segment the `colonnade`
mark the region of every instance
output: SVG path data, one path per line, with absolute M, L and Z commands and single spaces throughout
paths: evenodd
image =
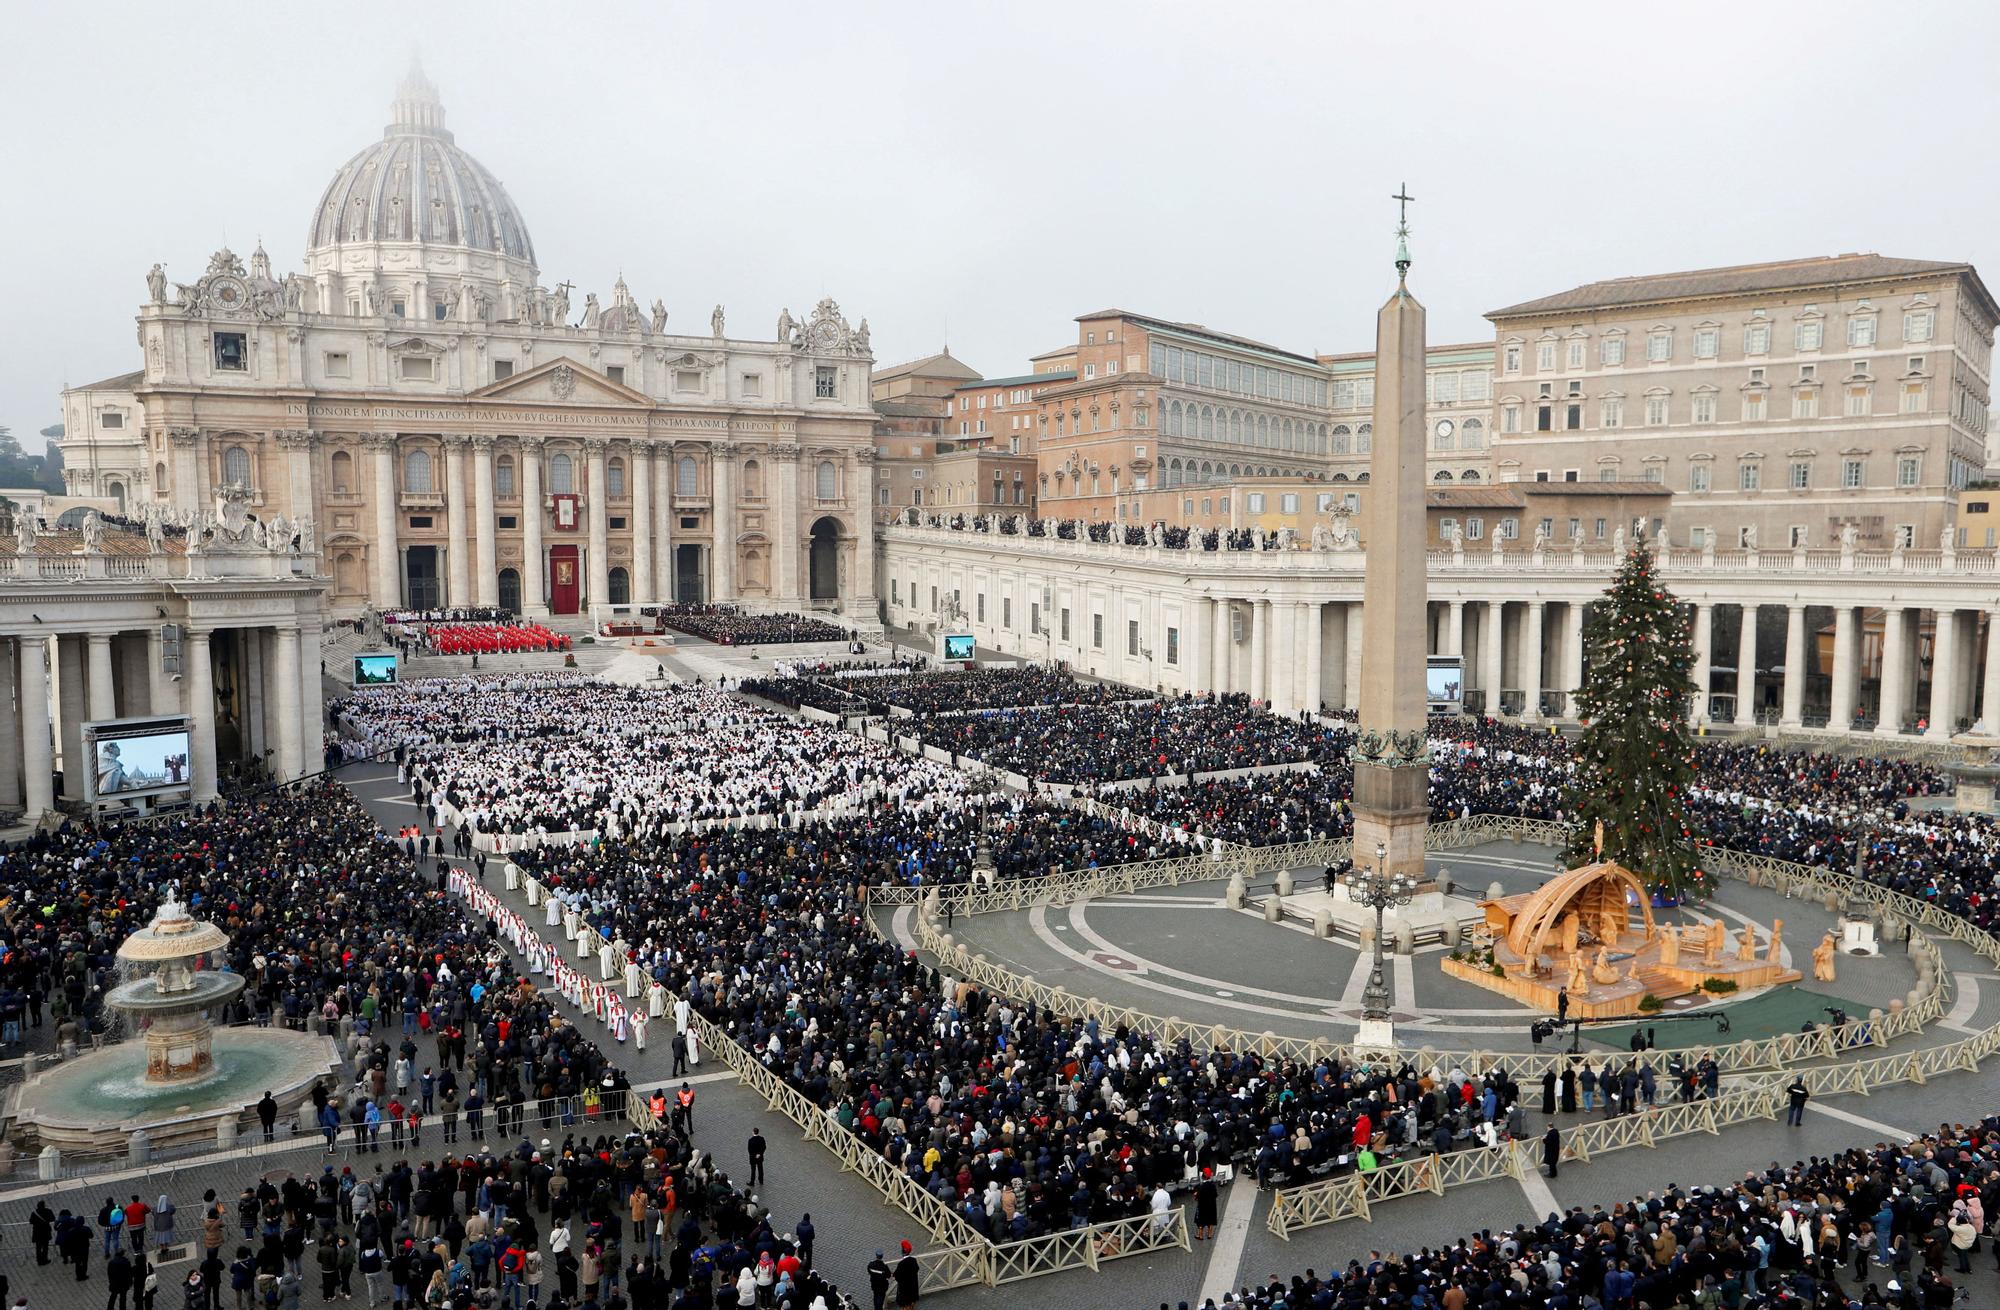
M 84 750 L 83 724 L 105 720 L 186 714 L 190 726 L 189 775 L 192 799 L 199 803 L 218 795 L 219 757 L 224 744 L 237 764 L 260 758 L 272 780 L 292 780 L 319 768 L 322 709 L 321 633 L 317 613 L 302 620 L 252 626 L 154 625 L 139 630 L 106 625 L 0 637 L 0 809 L 40 816 L 62 802 L 79 805 L 87 799 L 86 780 L 95 763 Z M 169 644 L 178 626 L 178 647 Z

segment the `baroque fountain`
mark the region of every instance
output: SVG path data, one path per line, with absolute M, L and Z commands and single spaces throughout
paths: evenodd
M 14 1091 L 7 1112 L 10 1140 L 68 1151 L 124 1150 L 209 1140 L 230 1145 L 267 1090 L 287 1115 L 296 1111 L 320 1077 L 339 1066 L 334 1041 L 280 1028 L 215 1028 L 213 1015 L 244 992 L 246 977 L 205 965 L 229 940 L 221 927 L 196 919 L 170 890 L 149 925 L 128 937 L 116 953 L 126 979 L 107 991 L 104 1001 L 134 1038 L 73 1057 L 35 1076 Z

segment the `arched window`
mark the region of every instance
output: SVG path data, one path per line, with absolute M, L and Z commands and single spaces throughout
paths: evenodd
M 1343 472 L 1336 472 L 1331 476 L 1330 481 L 1338 483 L 1345 483 L 1349 481 L 1348 475 Z
M 502 455 L 497 461 L 495 467 L 495 484 L 497 496 L 510 497 L 516 494 L 516 467 L 514 459 L 511 455 Z
M 1202 410 L 1201 420 L 1202 426 L 1201 436 L 1205 439 L 1213 439 L 1215 435 L 1214 414 L 1212 407 L 1204 406 Z
M 696 460 L 691 456 L 682 456 L 677 463 L 677 480 L 676 495 L 693 498 L 698 495 L 698 468 Z
M 1370 478 L 1370 474 L 1365 471 L 1358 474 L 1355 479 L 1356 484 L 1365 484 L 1369 482 Z
M 743 466 L 743 495 L 750 499 L 760 499 L 764 496 L 763 477 L 761 464 L 757 459 L 746 460 Z
M 1363 424 L 1358 427 L 1355 453 L 1372 453 L 1372 424 Z
M 1465 449 L 1476 449 L 1484 446 L 1483 424 L 1479 419 L 1470 418 L 1465 420 L 1460 429 L 1462 444 Z
M 1259 415 L 1257 422 L 1257 433 L 1256 444 L 1261 446 L 1268 445 L 1270 440 L 1270 427 L 1268 415 Z
M 574 492 L 574 465 L 571 457 L 565 453 L 556 453 L 550 459 L 549 471 L 550 490 L 552 494 L 569 494 Z
M 1449 470 L 1439 470 L 1433 477 L 1433 482 L 1444 483 L 1449 483 L 1453 481 L 1453 476 Z
M 608 573 L 609 603 L 618 605 L 629 604 L 631 600 L 630 592 L 629 573 L 623 566 L 611 568 Z
M 1473 483 L 1477 483 L 1481 481 L 1481 477 L 1479 473 L 1476 469 L 1468 469 L 1463 472 L 1460 477 L 1460 482 Z
M 227 448 L 224 454 L 223 462 L 224 484 L 247 487 L 250 483 L 251 471 L 251 461 L 249 453 L 243 446 L 235 445 Z
M 608 461 L 606 468 L 606 491 L 609 497 L 622 498 L 625 494 L 625 465 L 622 459 L 614 458 Z
M 817 499 L 823 501 L 833 501 L 838 499 L 838 469 L 832 460 L 823 460 L 818 463 L 815 474 L 815 494 Z M 996 471 L 994 475 L 996 479 L 1001 475 Z
M 1233 464 L 1229 468 L 1229 476 L 1233 478 L 1241 477 L 1243 474 L 1242 466 Z
M 126 511 L 126 496 L 124 484 L 118 481 L 112 481 L 107 484 L 107 493 L 117 501 L 118 510 L 121 515 Z
M 1181 404 L 1177 401 L 1169 402 L 1165 421 L 1166 435 L 1183 436 L 1182 427 L 1183 417 Z
M 1243 415 L 1241 410 L 1231 412 L 1230 419 L 1229 440 L 1235 443 L 1241 444 L 1243 436 Z
M 156 489 L 164 489 L 167 484 L 167 470 L 164 462 L 156 463 L 154 485 Z M 344 485 L 336 486 L 335 490 L 345 490 Z M 337 454 L 336 460 L 345 457 Z
M 1335 426 L 1332 430 L 1332 452 L 1338 454 L 1345 454 L 1350 453 L 1350 443 L 1351 433 L 1349 428 L 1344 424 Z
M 415 493 L 430 493 L 433 489 L 433 462 L 429 451 L 414 448 L 404 455 L 404 491 Z

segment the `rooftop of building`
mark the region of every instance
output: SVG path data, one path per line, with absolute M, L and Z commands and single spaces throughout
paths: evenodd
M 1075 379 L 1077 374 L 1073 368 L 999 378 L 983 379 L 964 383 L 953 389 L 959 391 L 1012 387 L 1038 383 L 1049 384 Z
M 1108 319 L 1123 319 L 1146 327 L 1205 338 L 1220 344 L 1250 349 L 1283 357 L 1307 365 L 1317 365 L 1318 361 L 1313 357 L 1253 339 L 1219 331 L 1201 324 L 1163 319 L 1114 308 L 1078 316 L 1075 321 L 1080 322 Z
M 1075 343 L 1070 343 L 1054 349 L 1037 354 L 1030 357 L 1031 363 L 1073 354 L 1079 349 Z
M 1483 352 L 1490 356 L 1494 349 L 1494 343 L 1490 341 L 1426 345 L 1426 356 L 1463 352 Z M 1317 362 L 1326 365 L 1365 363 L 1375 361 L 1376 351 L 1366 351 L 1320 354 L 1316 356 Z
M 1662 483 L 1639 480 L 1589 481 L 1552 481 L 1523 481 L 1511 484 L 1538 495 L 1563 495 L 1580 496 L 1595 495 L 1672 497 L 1673 490 Z
M 976 380 L 981 376 L 979 372 L 952 355 L 947 346 L 938 352 L 928 356 L 872 370 L 871 381 L 906 376 L 940 377 Z
M 1427 507 L 1438 508 L 1471 509 L 1524 508 L 1526 499 L 1515 486 L 1482 486 L 1433 487 L 1427 490 L 1425 500 Z
M 942 397 L 897 397 L 872 401 L 873 410 L 886 417 L 942 417 Z
M 1493 320 L 1763 292 L 1789 291 L 1900 279 L 1962 274 L 1969 277 L 1991 316 L 2000 320 L 2000 312 L 1970 263 L 1896 258 L 1869 252 L 1814 257 L 1601 280 L 1488 312 L 1486 317 Z
M 132 391 L 144 381 L 144 370 L 136 370 L 106 378 L 66 390 L 76 392 L 105 391 Z

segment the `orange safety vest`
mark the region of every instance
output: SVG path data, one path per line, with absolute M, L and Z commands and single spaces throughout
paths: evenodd
M 667 1111 L 667 1102 L 664 1096 L 656 1095 L 649 1100 L 650 1111 L 656 1120 L 663 1119 Z
M 680 1106 L 684 1107 L 691 1107 L 694 1097 L 693 1089 L 683 1089 L 677 1093 L 677 1099 Z

